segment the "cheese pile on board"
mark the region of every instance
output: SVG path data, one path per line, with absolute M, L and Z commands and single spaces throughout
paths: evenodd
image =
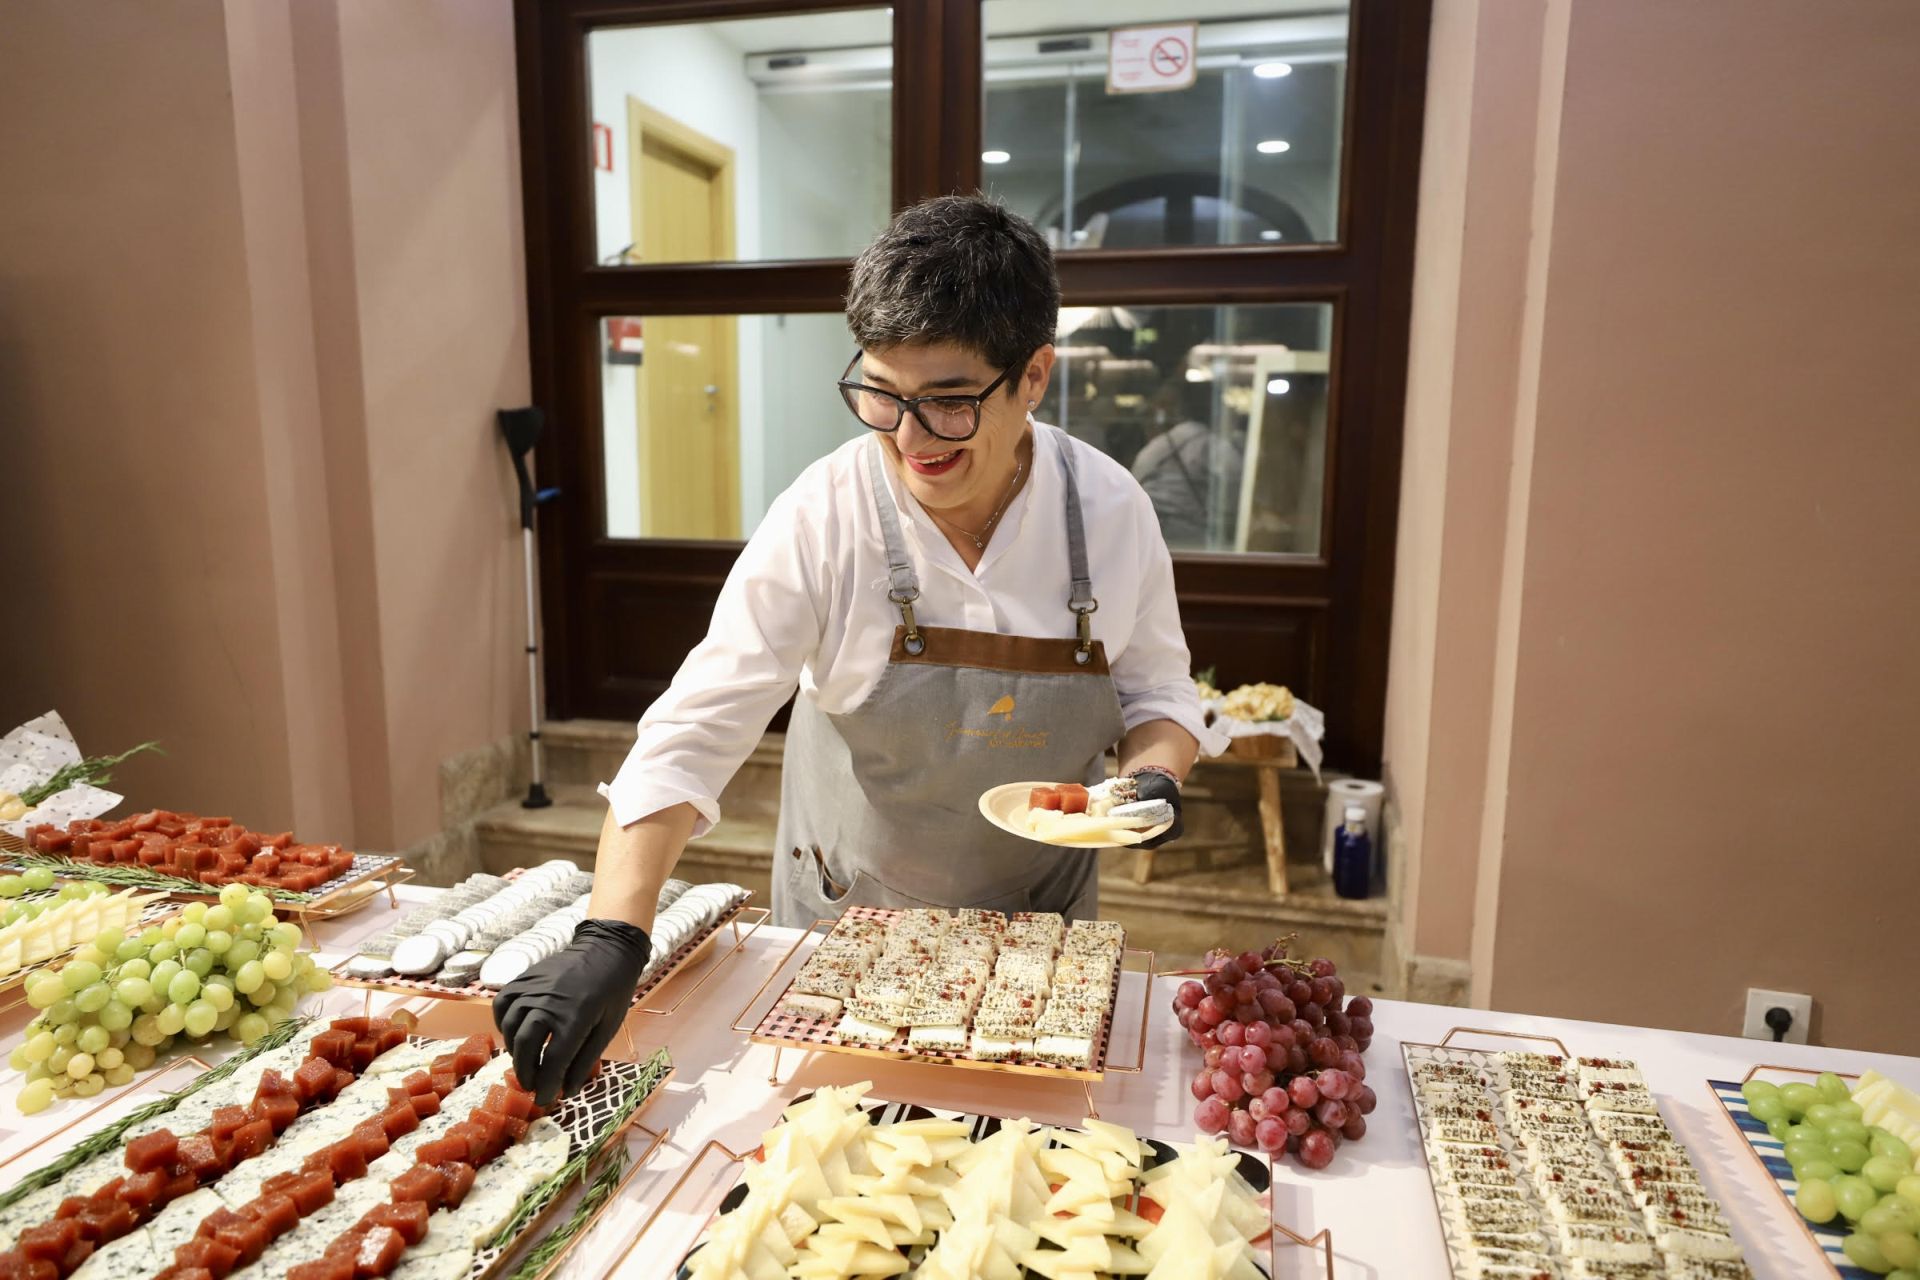
M 958 1119 L 922 1118 L 877 1125 L 857 1104 L 870 1085 L 823 1089 L 789 1108 L 743 1176 L 749 1192 L 740 1206 L 716 1219 L 708 1240 L 686 1263 L 693 1280 L 807 1280 L 912 1274 L 930 1280 L 1019 1280 L 1028 1274 L 1055 1280 L 1092 1280 L 1106 1276 L 1145 1276 L 1152 1280 L 1260 1280 L 1252 1245 L 1269 1231 L 1267 1216 L 1223 1140 L 1204 1139 L 1170 1163 L 1142 1172 L 1153 1151 L 1123 1127 L 1090 1119 L 1078 1130 L 1043 1127 L 1026 1120 L 1001 1120 L 993 1133 L 973 1141 L 977 1124 Z
M 1750 1280 L 1751 1275 L 1724 1216 L 1666 1123 L 1634 1062 L 1618 1059 L 1513 1052 L 1498 1055 L 1498 1074 L 1467 1062 L 1421 1061 L 1411 1072 L 1427 1141 L 1436 1156 L 1442 1207 L 1465 1242 L 1477 1275 L 1496 1277 L 1566 1276 L 1568 1280 L 1628 1278 L 1691 1280 Z M 1512 1141 L 1510 1152 L 1499 1142 L 1503 1124 Z

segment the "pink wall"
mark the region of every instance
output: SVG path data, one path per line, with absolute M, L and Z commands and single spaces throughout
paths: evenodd
M 1793 0 L 1681 6 L 1635 0 L 1574 7 L 1569 41 L 1530 515 L 1493 999 L 1498 1005 L 1734 1029 L 1749 985 L 1813 992 L 1830 1042 L 1920 1051 L 1920 1026 L 1885 977 L 1920 967 L 1912 744 L 1920 713 L 1920 367 L 1912 349 L 1920 327 L 1920 118 L 1912 94 L 1920 10 L 1893 2 L 1826 5 L 1811 31 Z M 1580 983 L 1573 971 L 1624 945 L 1649 948 L 1680 980 L 1649 983 Z
M 1472 925 L 1476 1001 L 1504 1008 L 1735 1034 L 1749 985 L 1811 992 L 1816 1040 L 1920 1052 L 1920 1029 L 1895 993 L 1920 956 L 1910 913 L 1920 882 L 1910 811 L 1912 737 L 1920 716 L 1920 568 L 1920 366 L 1912 352 L 1920 284 L 1920 171 L 1920 114 L 1912 110 L 1910 50 L 1920 46 L 1920 10 L 1888 0 L 1826 5 L 1812 28 L 1794 0 L 1734 0 L 1678 6 L 1652 0 L 1548 3 L 1537 52 L 1537 102 L 1516 98 L 1523 121 L 1477 120 L 1471 150 L 1502 131 L 1524 135 L 1532 175 L 1501 198 L 1528 258 L 1517 276 L 1464 271 L 1450 405 L 1421 407 L 1450 426 L 1442 541 L 1483 565 L 1497 558 L 1486 734 L 1443 744 L 1486 760 L 1477 851 L 1438 821 L 1440 743 L 1436 728 L 1424 757 L 1422 881 L 1477 866 L 1477 912 L 1448 895 L 1421 894 L 1419 934 L 1457 942 L 1461 919 Z M 1456 495 L 1463 413 L 1460 379 L 1485 371 L 1493 351 L 1515 369 L 1511 411 L 1496 417 L 1512 476 L 1492 553 L 1488 507 Z M 1431 703 L 1479 678 L 1446 659 L 1453 580 L 1442 571 L 1435 596 Z M 1472 318 L 1475 289 L 1503 291 L 1519 323 Z M 1485 626 L 1487 591 L 1474 581 L 1457 624 Z M 1434 80 L 1433 95 L 1485 93 L 1488 83 Z M 1468 344 L 1503 328 L 1511 337 L 1468 361 Z M 1502 192 L 1469 169 L 1473 199 Z
M 438 766 L 446 758 L 525 726 L 525 687 L 517 528 L 511 474 L 492 419 L 495 408 L 524 404 L 529 394 L 511 8 L 505 0 L 388 4 L 365 0 L 331 0 L 292 7 L 316 346 L 320 354 L 325 478 L 336 516 L 331 552 L 339 568 L 343 694 L 354 737 L 352 786 L 362 839 L 403 847 L 439 826 Z
M 91 747 L 159 734 L 173 754 L 126 773 L 142 800 L 224 810 L 380 847 L 405 847 L 438 829 L 440 761 L 522 728 L 525 712 L 511 480 L 491 415 L 528 397 L 510 3 L 506 0 L 389 4 L 360 0 L 172 0 L 68 16 L 71 6 L 29 2 L 0 12 L 0 117 L 34 124 L 0 131 L 0 166 L 11 188 L 0 208 L 0 409 L 21 474 L 105 479 L 109 502 L 75 502 L 79 487 L 21 486 L 21 571 L 49 616 L 41 627 L 0 631 L 0 659 L 21 676 L 0 688 L 0 720 L 61 706 Z M 149 625 L 99 626 L 97 600 L 145 599 Z M 226 500 L 196 508 L 173 495 L 210 479 Z
M 394 843 L 413 841 L 439 827 L 438 768 L 441 760 L 524 725 L 524 606 L 515 490 L 493 410 L 525 404 L 530 394 L 512 13 L 508 0 L 343 1 L 340 13 L 369 497 L 378 590 L 377 616 Z
M 1465 961 L 1470 950 L 1490 724 L 1493 666 L 1517 382 L 1515 358 L 1522 318 L 1545 0 L 1504 0 L 1497 21 L 1482 22 L 1478 3 L 1441 4 L 1435 10 L 1428 74 L 1446 87 L 1430 92 L 1426 115 L 1393 632 L 1386 755 L 1408 849 L 1401 946 L 1408 955 Z
M 6 499 L 0 506 L 0 555 L 12 607 L 0 632 L 0 719 L 7 727 L 53 706 L 63 711 L 85 749 L 106 751 L 158 736 L 169 754 L 127 766 L 122 782 L 182 807 L 233 808 L 272 823 L 292 814 L 282 651 L 265 502 L 266 468 L 261 434 L 236 147 L 220 6 L 203 0 L 158 0 L 103 11 L 44 1 L 9 5 L 0 13 L 0 167 L 0 426 Z

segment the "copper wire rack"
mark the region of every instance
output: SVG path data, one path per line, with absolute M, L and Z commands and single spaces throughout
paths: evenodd
M 1082 1069 L 1029 1060 L 998 1061 L 979 1059 L 962 1050 L 940 1050 L 909 1045 L 906 1027 L 899 1030 L 892 1042 L 882 1045 L 847 1044 L 836 1039 L 832 1021 L 797 1017 L 779 1010 L 791 986 L 791 977 L 781 986 L 778 998 L 756 1019 L 751 1016 L 770 986 L 786 972 L 802 945 L 824 928 L 830 930 L 835 921 L 823 918 L 813 921 L 793 943 L 730 1025 L 733 1031 L 746 1034 L 752 1042 L 774 1047 L 775 1054 L 767 1081 L 778 1085 L 781 1052 L 790 1049 L 809 1053 L 818 1052 L 889 1061 L 917 1063 L 1080 1083 L 1086 1096 L 1087 1114 L 1098 1119 L 1089 1085 L 1102 1081 L 1108 1073 L 1139 1074 L 1143 1068 L 1156 958 L 1153 951 L 1123 946 L 1122 963 L 1116 967 L 1106 1011 L 1094 1038 L 1093 1067 Z M 1114 1016 L 1124 971 L 1144 973 L 1139 1033 L 1134 1060 L 1130 1065 L 1110 1062 Z M 849 907 L 844 915 L 887 922 L 901 913 L 885 908 Z M 1145 970 L 1125 968 L 1128 956 L 1144 957 Z
M 1468 1055 L 1475 1052 L 1488 1053 L 1493 1051 L 1456 1049 L 1451 1046 L 1456 1036 L 1469 1035 L 1553 1045 L 1561 1057 L 1571 1057 L 1563 1042 L 1553 1036 L 1467 1027 L 1455 1027 L 1448 1030 L 1439 1043 L 1402 1042 L 1401 1052 L 1418 1129 L 1420 1133 L 1422 1158 L 1427 1167 L 1431 1194 L 1453 1276 L 1465 1278 L 1474 1275 L 1473 1264 L 1465 1245 L 1457 1239 L 1442 1199 L 1440 1188 L 1442 1177 L 1431 1146 L 1426 1137 L 1426 1123 L 1419 1093 L 1413 1086 L 1413 1057 L 1408 1050 L 1426 1050 L 1460 1055 L 1464 1060 L 1473 1061 Z
M 587 1187 L 624 1141 L 623 1135 L 633 1129 L 647 1136 L 649 1142 L 620 1179 L 612 1193 L 596 1207 L 531 1280 L 545 1280 L 566 1261 L 571 1250 L 584 1238 L 635 1175 L 670 1137 L 669 1127 L 656 1131 L 638 1123 L 640 1115 L 660 1096 L 675 1073 L 671 1065 L 641 1102 L 609 1134 L 603 1154 L 593 1167 L 583 1170 L 576 1182 L 581 1189 Z M 546 1225 L 567 1202 L 567 1195 L 558 1195 L 528 1222 L 495 1257 L 475 1267 L 464 1280 L 490 1280 L 501 1273 L 525 1249 L 537 1243 Z
M 1731 1105 L 1716 1086 L 1717 1082 L 1708 1080 L 1708 1086 L 1728 1123 L 1734 1130 L 1740 1145 L 1750 1156 L 1787 1205 L 1790 1214 L 1833 1274 L 1847 1280 L 1870 1274 L 1846 1260 L 1843 1254 L 1837 1262 L 1833 1252 L 1795 1205 L 1788 1185 L 1796 1185 L 1789 1176 L 1784 1178 L 1768 1166 L 1762 1153 L 1739 1123 Z M 1815 1078 L 1824 1073 L 1817 1069 L 1770 1064 L 1755 1064 L 1736 1084 L 1743 1087 L 1763 1071 Z M 1858 1073 L 1832 1072 L 1843 1079 L 1858 1079 Z M 1835 1233 L 1832 1249 L 1837 1249 L 1844 1232 Z M 1845 1226 L 1845 1220 L 1836 1218 L 1833 1223 Z
M 635 1012 L 669 1017 L 704 986 L 725 961 L 739 954 L 772 913 L 766 908 L 752 905 L 753 894 L 749 890 L 708 926 L 683 943 L 668 960 L 640 983 L 632 1001 Z M 442 1000 L 491 1002 L 499 991 L 473 982 L 463 986 L 393 975 L 377 978 L 356 978 L 345 972 L 353 957 L 349 955 L 331 969 L 337 984 L 367 991 L 368 1010 L 375 992 L 404 996 L 423 996 Z M 647 1002 L 710 950 L 723 929 L 732 928 L 732 945 L 669 1005 L 657 1006 Z
M 276 890 L 274 905 L 276 913 L 303 922 L 335 918 L 362 907 L 384 888 L 394 903 L 393 887 L 413 878 L 416 873 L 397 855 L 355 853 L 353 868 L 309 891 Z M 162 892 L 179 901 L 217 901 L 219 888 L 159 872 L 151 884 L 124 884 L 100 879 L 113 887 Z M 95 864 L 87 860 L 61 858 L 62 866 L 52 867 L 57 877 L 74 880 L 99 880 L 88 872 Z M 21 838 L 0 831 L 0 856 L 26 856 L 35 853 Z M 13 871 L 24 869 L 20 864 L 6 863 L 1 869 Z
M 647 1145 L 622 1176 L 614 1191 L 583 1220 L 576 1232 L 531 1279 L 546 1280 L 565 1262 L 570 1251 L 591 1229 L 624 1188 L 672 1134 L 668 1126 L 656 1131 L 638 1123 L 641 1116 L 663 1093 L 676 1072 L 670 1065 L 636 1107 L 618 1122 L 607 1138 L 606 1155 L 577 1179 L 581 1187 L 588 1185 L 622 1142 L 624 1133 L 634 1129 L 648 1138 Z M 96 1120 L 107 1113 L 126 1111 L 134 1102 L 150 1100 L 151 1095 L 168 1092 L 162 1084 L 180 1085 L 213 1068 L 206 1060 L 192 1056 L 176 1058 L 146 1075 L 140 1082 L 107 1097 L 0 1164 L 0 1182 L 15 1182 L 14 1165 L 37 1153 L 45 1153 L 52 1142 L 73 1129 Z M 511 1242 L 494 1257 L 477 1268 L 463 1280 L 486 1280 L 497 1275 L 527 1247 L 537 1242 L 544 1227 L 569 1198 L 561 1194 L 523 1226 Z M 54 1154 L 65 1149 L 65 1143 L 55 1145 Z
M 1422 1155 L 1427 1167 L 1436 1212 L 1454 1276 L 1469 1277 L 1475 1273 L 1464 1242 L 1458 1239 L 1442 1200 L 1440 1188 L 1442 1177 L 1431 1143 L 1426 1139 L 1427 1123 L 1422 1099 L 1413 1085 L 1415 1056 L 1441 1055 L 1458 1058 L 1477 1066 L 1488 1066 L 1474 1056 L 1488 1057 L 1498 1051 L 1490 1049 L 1472 1049 L 1455 1046 L 1452 1041 L 1459 1036 L 1486 1037 L 1552 1046 L 1562 1058 L 1575 1057 L 1558 1037 L 1544 1034 L 1459 1026 L 1449 1029 L 1438 1043 L 1402 1042 L 1401 1049 L 1410 1095 L 1421 1136 Z M 1509 1142 L 1503 1122 L 1501 1146 Z M 1418 1055 L 1408 1051 L 1428 1051 Z

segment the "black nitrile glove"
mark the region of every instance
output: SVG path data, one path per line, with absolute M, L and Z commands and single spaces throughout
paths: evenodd
M 520 1086 L 532 1091 L 540 1107 L 552 1107 L 558 1097 L 573 1093 L 583 1085 L 630 1010 L 632 999 L 652 948 L 647 932 L 622 920 L 588 919 L 577 926 L 570 946 L 535 965 L 500 991 L 492 1005 Z
M 1174 816 L 1171 825 L 1163 834 L 1132 847 L 1152 849 L 1168 844 L 1181 836 L 1184 832 L 1179 784 L 1169 777 L 1156 771 L 1143 771 L 1132 775 L 1140 801 L 1164 800 L 1172 806 Z

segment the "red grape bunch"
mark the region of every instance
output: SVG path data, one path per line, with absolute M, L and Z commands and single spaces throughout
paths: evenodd
M 1192 1080 L 1196 1124 L 1207 1133 L 1227 1133 L 1233 1143 L 1277 1155 L 1291 1151 L 1310 1170 L 1327 1167 L 1341 1139 L 1361 1139 L 1376 1103 L 1375 1091 L 1366 1084 L 1362 1055 L 1373 1039 L 1372 1001 L 1363 995 L 1346 1000 L 1344 984 L 1331 960 L 1296 961 L 1287 958 L 1288 941 L 1279 941 L 1259 953 L 1210 952 L 1204 981 L 1184 981 L 1172 999 L 1176 1016 L 1205 1061 Z

